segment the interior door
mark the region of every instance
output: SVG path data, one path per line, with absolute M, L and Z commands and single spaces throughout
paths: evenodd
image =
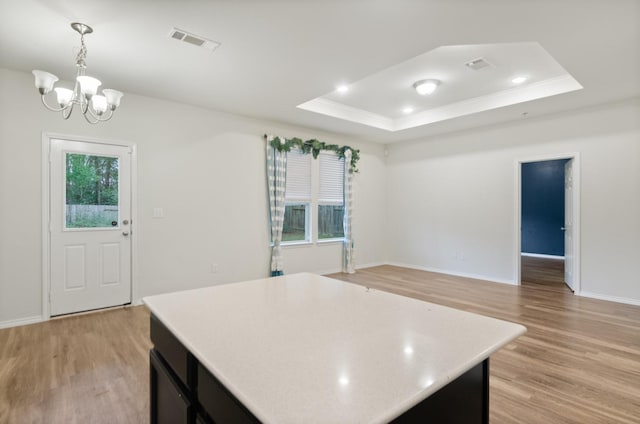
M 50 192 L 50 315 L 58 315 L 131 303 L 131 156 L 129 147 L 55 139 L 51 139 Z
M 574 234 L 573 211 L 574 207 L 573 202 L 574 197 L 573 188 L 573 158 L 565 163 L 565 191 L 564 195 L 565 199 L 564 226 L 564 250 L 565 262 L 564 266 L 565 278 L 564 276 L 565 282 L 571 290 L 575 291 L 574 284 L 574 277 L 573 273 L 574 267 L 574 257 L 573 240 Z

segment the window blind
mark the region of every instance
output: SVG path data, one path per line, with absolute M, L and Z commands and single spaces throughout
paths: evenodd
M 285 199 L 289 201 L 294 200 L 311 200 L 311 155 L 302 153 L 299 149 L 293 149 L 287 153 L 287 173 Z
M 319 154 L 319 187 L 318 202 L 343 203 L 344 181 L 344 159 L 339 158 L 335 153 L 323 153 Z

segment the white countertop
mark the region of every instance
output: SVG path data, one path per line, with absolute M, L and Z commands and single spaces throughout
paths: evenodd
M 195 356 L 215 376 L 263 423 L 370 423 L 387 422 L 403 413 L 526 331 L 523 326 L 372 289 L 308 273 L 297 274 L 147 297 L 142 299 L 151 311 Z

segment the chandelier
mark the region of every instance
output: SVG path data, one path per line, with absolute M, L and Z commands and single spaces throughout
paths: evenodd
M 115 110 L 119 106 L 123 92 L 111 89 L 103 89 L 101 94 L 97 94 L 101 83 L 98 79 L 85 75 L 87 50 L 84 41 L 84 35 L 92 33 L 93 29 L 88 25 L 80 23 L 71 23 L 71 27 L 80 34 L 81 46 L 76 59 L 77 74 L 74 89 L 59 87 L 53 88 L 58 77 L 50 73 L 39 70 L 31 71 L 35 77 L 35 85 L 41 95 L 42 102 L 48 110 L 57 112 L 61 111 L 64 119 L 68 119 L 71 115 L 74 107 L 78 107 L 87 121 L 92 124 L 111 119 Z M 45 97 L 52 89 L 55 91 L 58 107 L 53 107 L 48 104 Z

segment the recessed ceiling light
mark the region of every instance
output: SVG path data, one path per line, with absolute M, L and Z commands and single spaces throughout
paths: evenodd
M 413 86 L 417 92 L 421 95 L 427 95 L 432 94 L 440 83 L 440 81 L 436 79 L 424 79 L 426 80 L 421 80 L 414 83 Z
M 342 93 L 347 93 L 345 92 L 349 91 L 349 87 L 346 85 L 341 85 L 336 88 L 336 90 L 337 92 Z
M 405 114 L 410 114 L 414 112 L 414 108 L 412 107 L 406 107 L 401 111 Z
M 520 76 L 516 77 L 511 80 L 513 84 L 521 84 L 525 82 L 528 78 L 525 76 Z

